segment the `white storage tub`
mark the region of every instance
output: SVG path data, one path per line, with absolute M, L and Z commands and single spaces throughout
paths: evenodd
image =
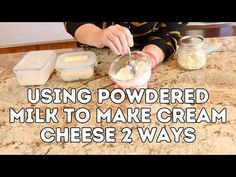
M 21 60 L 13 69 L 14 72 L 20 85 L 24 86 L 37 85 L 42 85 L 46 84 L 47 81 L 51 75 L 55 68 L 56 60 L 56 54 L 55 50 L 44 50 L 42 51 L 32 51 L 27 53 Z

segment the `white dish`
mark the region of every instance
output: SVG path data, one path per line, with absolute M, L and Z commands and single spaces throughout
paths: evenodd
M 57 60 L 56 67 L 57 72 L 63 81 L 67 81 L 65 82 L 72 81 L 83 80 L 88 79 L 92 77 L 94 73 L 94 68 L 97 64 L 97 61 L 95 53 L 90 51 L 85 51 L 87 52 L 76 52 L 66 53 L 59 56 Z
M 112 63 L 110 67 L 109 74 L 110 78 L 120 87 L 125 89 L 126 88 L 140 88 L 144 86 L 146 87 L 147 84 L 151 76 L 151 61 L 149 57 L 144 53 L 139 51 L 134 51 L 130 53 L 132 57 L 135 61 L 137 68 L 137 73 L 134 77 L 132 74 L 129 70 L 128 66 L 127 66 L 129 58 L 129 55 L 120 56 L 115 59 Z

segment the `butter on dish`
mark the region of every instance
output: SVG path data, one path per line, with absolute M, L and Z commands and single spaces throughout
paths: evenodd
M 85 51 L 87 52 L 75 52 L 67 53 L 63 54 L 58 57 L 56 65 L 56 69 L 58 74 L 61 78 L 62 80 L 67 82 L 70 81 L 74 81 L 88 79 L 92 77 L 94 73 L 94 67 L 96 66 L 97 62 L 95 53 L 90 51 Z

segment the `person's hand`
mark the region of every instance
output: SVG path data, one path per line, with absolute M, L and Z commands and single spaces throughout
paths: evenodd
M 128 28 L 115 24 L 117 25 L 109 26 L 108 28 L 98 31 L 96 37 L 97 42 L 96 40 L 97 45 L 95 45 L 99 48 L 108 47 L 117 55 L 123 55 L 127 53 L 128 47 L 132 47 L 134 45 L 133 38 L 133 37 Z

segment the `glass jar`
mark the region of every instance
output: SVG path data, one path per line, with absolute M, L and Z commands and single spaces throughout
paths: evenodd
M 193 36 L 185 36 L 180 39 L 180 44 L 179 48 L 177 52 L 177 62 L 180 67 L 184 69 L 190 70 L 194 70 L 202 68 L 206 63 L 206 52 L 204 48 L 204 43 L 205 45 L 204 38 L 201 36 L 195 35 Z

